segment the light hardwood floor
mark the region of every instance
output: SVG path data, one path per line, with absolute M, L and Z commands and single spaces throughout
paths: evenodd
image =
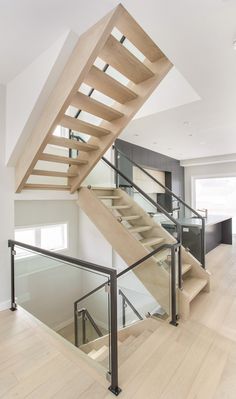
M 191 318 L 186 322 L 181 322 L 176 329 L 165 322 L 158 322 L 158 328 L 147 339 L 120 367 L 120 385 L 123 390 L 120 397 L 126 399 L 226 399 L 236 399 L 236 246 L 221 245 L 210 253 L 207 257 L 208 270 L 212 273 L 212 288 L 209 294 L 203 292 L 191 306 Z M 0 398 L 19 398 L 98 399 L 115 397 L 107 389 L 108 385 L 100 369 L 90 365 L 88 361 L 78 356 L 77 349 L 58 335 L 22 311 L 13 312 L 5 311 L 0 313 Z

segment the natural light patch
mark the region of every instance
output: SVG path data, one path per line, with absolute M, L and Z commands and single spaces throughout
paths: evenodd
M 86 95 L 88 95 L 92 88 L 93 87 L 91 87 L 88 85 L 84 83 L 83 82 L 80 86 L 79 91 L 80 92 Z
M 120 41 L 123 35 L 116 27 L 114 27 L 111 33 L 118 41 Z
M 129 83 L 129 79 L 128 79 L 123 75 L 115 69 L 113 67 L 109 66 L 106 70 L 105 74 L 106 73 L 115 79 L 120 83 L 124 85 L 126 85 Z M 98 57 L 95 61 L 94 65 L 100 69 L 102 71 L 106 64 L 99 58 Z
M 106 64 L 101 58 L 97 57 L 94 63 L 95 66 L 101 70 L 103 70 L 103 68 L 104 68 Z
M 204 178 L 195 180 L 195 203 L 197 209 L 201 209 L 206 208 L 210 215 L 227 215 L 232 217 L 233 234 L 236 234 L 236 177 L 221 177 L 219 178 Z
M 97 126 L 101 124 L 102 120 L 101 118 L 97 117 L 92 114 L 88 113 L 84 111 L 82 111 L 79 116 L 78 119 L 79 119 L 94 125 L 98 125 Z
M 195 101 L 199 101 L 201 98 L 178 70 L 174 66 L 172 69 L 166 76 L 161 83 L 145 103 L 138 113 L 136 114 L 135 119 L 141 118 L 146 116 L 184 105 Z
M 63 223 L 61 224 L 53 225 L 35 226 L 23 228 L 19 228 L 15 229 L 15 240 L 21 242 L 34 246 L 48 250 L 55 251 L 64 250 L 68 248 L 68 223 Z M 24 249 L 25 248 L 16 247 L 16 254 L 17 258 L 24 258 L 30 256 L 37 255 L 34 253 L 29 251 Z
M 114 102 L 114 100 L 100 92 L 96 90 L 95 89 L 91 96 L 94 99 L 106 105 L 111 106 Z
M 120 83 L 126 86 L 130 81 L 129 79 L 128 79 L 123 75 L 115 69 L 113 67 L 109 66 L 109 67 L 106 72 L 106 73 L 112 77 Z
M 146 57 L 130 42 L 126 37 L 125 40 L 123 42 L 124 47 L 125 47 L 138 59 L 142 62 L 144 61 Z M 112 32 L 112 35 L 119 41 L 121 41 L 123 34 L 116 28 L 114 28 Z
M 127 39 L 126 39 L 123 44 L 125 48 L 126 47 L 139 61 L 143 62 L 146 58 L 131 42 Z

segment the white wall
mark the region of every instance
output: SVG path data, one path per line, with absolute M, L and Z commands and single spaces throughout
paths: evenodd
M 214 163 L 210 164 L 210 163 L 203 165 L 197 165 L 193 166 L 185 167 L 185 201 L 195 207 L 194 200 L 195 196 L 194 191 L 194 179 L 204 177 L 217 177 L 236 176 L 236 162 L 222 162 L 220 163 Z
M 64 35 L 57 40 L 51 47 L 42 54 L 30 65 L 21 73 L 7 85 L 7 105 L 6 128 L 7 135 L 6 146 L 6 160 L 10 165 L 14 165 L 25 144 L 36 121 L 42 111 L 47 99 L 64 67 L 66 62 L 74 47 L 77 40 L 76 34 L 67 31 Z
M 10 252 L 7 245 L 7 241 L 9 238 L 13 238 L 14 222 L 14 202 L 13 198 L 14 186 L 14 174 L 12 169 L 5 166 L 5 108 L 6 92 L 4 87 L 0 85 L 0 136 L 1 140 L 0 151 L 0 186 L 1 190 L 0 199 L 0 222 L 1 226 L 0 233 L 0 310 L 9 307 L 10 293 Z
M 73 304 L 82 294 L 82 278 L 80 269 L 62 263 L 42 256 L 35 256 L 16 260 L 16 293 L 18 298 L 18 302 L 25 308 L 48 325 L 54 328 L 62 327 L 73 319 Z M 75 201 L 53 201 L 47 200 L 41 201 L 19 200 L 15 202 L 15 227 L 22 227 L 47 224 L 68 223 L 68 249 L 59 252 L 76 258 L 78 254 L 78 207 Z

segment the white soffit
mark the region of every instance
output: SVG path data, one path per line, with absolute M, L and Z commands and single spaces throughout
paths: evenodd
M 200 100 L 200 96 L 196 92 L 179 71 L 174 67 L 173 67 L 147 101 L 136 115 L 134 119 L 141 118 L 145 116 L 160 112 L 186 104 L 196 101 Z

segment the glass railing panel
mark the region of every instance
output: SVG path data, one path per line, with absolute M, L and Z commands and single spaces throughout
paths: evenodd
M 120 327 L 124 327 L 124 312 L 125 314 L 125 327 L 126 327 L 140 320 L 140 318 L 144 319 L 148 317 L 154 317 L 162 319 L 165 319 L 169 317 L 171 313 L 171 304 L 170 299 L 171 295 L 170 288 L 171 271 L 170 267 L 171 259 L 171 252 L 169 248 L 165 248 L 138 266 L 118 278 L 118 291 L 119 295 L 118 308 L 118 312 L 119 318 L 118 323 Z
M 81 297 L 103 284 L 107 284 L 109 280 L 108 275 L 96 271 L 90 270 L 82 265 L 77 265 L 46 256 L 15 245 L 16 254 L 15 259 L 15 281 L 16 303 L 71 343 L 77 346 L 93 360 L 97 360 L 96 356 L 91 356 L 82 345 L 96 340 L 100 334 L 107 336 L 109 342 L 109 295 L 108 291 L 104 289 L 91 296 L 86 300 L 80 303 L 76 310 L 86 309 L 86 313 L 84 316 L 85 327 L 82 322 L 83 314 L 74 312 L 74 303 Z M 84 330 L 85 328 L 85 337 L 83 337 Z M 101 365 L 105 367 L 105 363 Z
M 109 286 L 106 285 L 77 304 L 77 314 L 75 318 L 77 335 L 77 346 L 92 359 L 108 370 L 110 370 L 110 320 L 109 297 Z M 86 313 L 82 311 L 86 309 Z

